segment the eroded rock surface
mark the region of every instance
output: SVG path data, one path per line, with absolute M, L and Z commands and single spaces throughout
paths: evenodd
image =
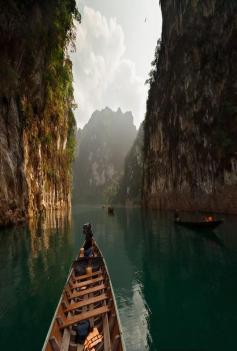
M 71 195 L 71 165 L 73 153 L 73 142 L 75 122 L 72 111 L 73 95 L 72 83 L 71 64 L 65 53 L 65 49 L 72 38 L 72 21 L 78 14 L 73 0 L 62 2 L 53 1 L 49 3 L 37 1 L 22 2 L 14 1 L 8 2 L 1 2 L 0 7 L 0 159 L 0 227 L 21 222 L 28 217 L 41 213 L 47 210 L 69 208 Z
M 145 206 L 164 209 L 207 210 L 237 213 L 237 64 L 237 1 L 213 0 L 206 1 L 194 0 L 161 0 L 161 5 L 163 16 L 163 25 L 161 45 L 156 54 L 155 69 L 151 76 L 151 85 L 147 105 L 147 112 L 145 124 L 145 138 L 143 199 Z

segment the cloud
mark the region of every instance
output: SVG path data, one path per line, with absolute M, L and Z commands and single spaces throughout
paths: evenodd
M 125 41 L 123 29 L 117 22 L 116 18 L 107 19 L 99 12 L 91 8 L 85 6 L 83 11 L 82 24 L 77 26 L 76 52 L 71 54 L 71 58 L 73 63 L 74 85 L 74 95 L 78 108 L 75 112 L 78 126 L 83 126 L 89 119 L 92 113 L 97 109 L 101 109 L 107 106 L 113 109 L 120 107 L 123 111 L 131 110 L 134 116 L 134 122 L 138 126 L 144 118 L 147 89 L 142 78 L 137 75 L 135 64 L 131 60 L 127 60 L 124 56 L 125 50 Z

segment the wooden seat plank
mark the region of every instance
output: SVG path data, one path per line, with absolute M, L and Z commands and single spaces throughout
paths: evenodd
M 74 324 L 76 324 L 84 320 L 98 316 L 109 312 L 109 309 L 107 305 L 89 311 L 83 312 L 79 314 L 72 317 L 68 318 L 64 320 L 64 324 L 59 328 L 62 329 L 63 329 L 68 327 Z
M 73 284 L 69 287 L 72 289 L 80 288 L 85 286 L 90 285 L 97 282 L 104 280 L 105 278 L 101 275 L 100 277 L 88 280 L 74 284 Z
M 106 285 L 105 284 L 102 284 L 98 285 L 92 288 L 87 289 L 77 292 L 75 292 L 69 295 L 68 298 L 69 300 L 79 297 L 84 296 L 84 295 L 96 292 L 100 290 L 102 290 L 106 288 Z
M 110 333 L 108 319 L 108 315 L 107 313 L 103 315 L 103 328 L 104 344 L 104 351 L 111 351 L 111 348 Z
M 86 299 L 77 303 L 74 303 L 70 305 L 66 308 L 64 312 L 69 312 L 82 307 L 85 306 L 99 302 L 103 301 L 104 300 L 108 299 L 108 298 L 107 294 L 103 294 L 105 293 L 101 294 L 101 295 Z
M 80 281 L 84 279 L 91 278 L 93 276 L 94 276 L 98 275 L 102 273 L 102 272 L 101 268 L 100 270 L 94 272 L 79 276 L 74 276 L 73 279 L 74 280 L 77 282 L 78 281 Z
M 71 334 L 69 328 L 65 328 L 63 334 L 62 342 L 60 347 L 60 351 L 68 351 L 70 342 Z

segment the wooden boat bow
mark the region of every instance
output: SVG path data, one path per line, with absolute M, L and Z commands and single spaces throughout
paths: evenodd
M 123 341 L 116 303 L 107 267 L 104 259 L 95 241 L 93 247 L 93 257 L 80 257 L 80 254 L 73 263 L 53 319 L 42 350 L 48 351 L 124 351 L 125 347 Z M 76 328 L 80 328 L 81 323 L 88 323 L 91 329 L 82 344 L 77 342 L 78 332 Z

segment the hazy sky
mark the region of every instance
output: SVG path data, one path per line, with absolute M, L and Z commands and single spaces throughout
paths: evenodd
M 156 43 L 161 34 L 162 19 L 158 0 L 79 0 L 78 6 L 82 16 L 82 24 L 77 26 L 76 53 L 72 54 L 74 81 L 74 95 L 79 108 L 75 111 L 78 127 L 83 127 L 95 109 L 99 110 L 107 106 L 115 110 L 119 107 L 124 111 L 131 110 L 134 116 L 134 122 L 138 128 L 144 117 L 148 86 L 144 85 L 151 67 L 150 63 L 154 57 Z

